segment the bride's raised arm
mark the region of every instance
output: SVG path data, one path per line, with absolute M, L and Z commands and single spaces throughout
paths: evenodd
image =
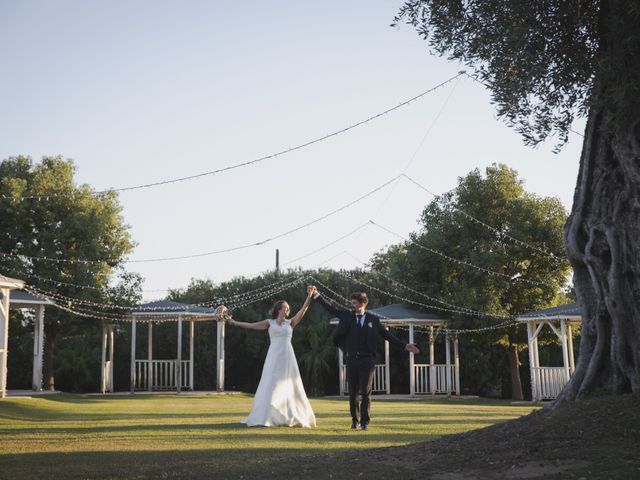
M 300 309 L 295 315 L 295 316 L 291 318 L 291 325 L 294 329 L 302 319 L 306 312 L 312 300 L 313 292 L 311 289 L 308 289 L 308 294 L 306 299 L 304 303 Z

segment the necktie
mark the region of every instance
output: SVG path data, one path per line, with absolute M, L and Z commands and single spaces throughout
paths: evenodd
M 363 316 L 365 315 L 357 315 L 357 320 L 360 327 L 364 326 L 363 325 Z

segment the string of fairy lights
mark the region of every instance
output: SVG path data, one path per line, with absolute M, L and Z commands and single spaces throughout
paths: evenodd
M 439 331 L 446 333 L 460 335 L 458 334 L 480 333 L 507 328 L 518 324 L 518 321 L 513 317 L 510 318 L 500 323 L 484 327 L 464 329 L 455 329 L 444 327 L 439 327 Z M 315 277 L 310 275 L 309 279 L 313 281 L 320 286 L 323 290 L 321 293 L 323 297 L 335 306 L 344 308 L 344 306 L 350 306 L 350 300 L 329 287 Z M 414 326 L 414 330 L 423 330 L 428 331 L 428 327 Z M 390 317 L 379 314 L 375 314 L 385 320 L 392 320 Z M 395 326 L 394 324 L 393 328 L 406 329 L 402 326 Z M 326 294 L 328 290 L 329 295 Z
M 384 278 L 393 285 L 397 285 L 404 289 L 409 291 L 414 294 L 449 307 L 450 310 L 469 315 L 482 316 L 500 318 L 508 318 L 510 316 L 480 311 L 467 307 L 463 307 L 452 304 L 442 299 L 426 294 L 406 285 L 382 272 L 374 270 L 370 270 L 370 273 Z M 367 264 L 346 250 L 344 253 L 363 265 Z M 381 293 L 387 294 L 396 298 L 406 301 L 414 302 L 403 297 L 398 296 L 389 292 L 381 292 Z M 433 306 L 428 308 L 436 308 L 446 310 L 441 307 L 437 307 Z M 357 282 L 364 284 L 361 280 Z M 350 278 L 352 276 L 347 274 Z
M 479 266 L 473 263 L 457 259 L 446 254 L 440 251 L 424 245 L 407 238 L 371 220 L 371 223 L 390 234 L 400 239 L 404 242 L 415 246 L 443 258 L 449 262 L 477 270 L 488 275 L 501 277 L 513 281 L 528 283 L 528 284 L 540 286 L 546 286 L 545 283 L 525 278 L 521 276 L 514 276 Z
M 180 310 L 185 307 L 121 305 L 71 297 L 55 291 L 50 291 L 28 284 L 24 290 L 39 298 L 45 299 L 52 305 L 74 315 L 106 321 L 131 321 L 132 311 L 153 312 Z M 410 99 L 359 122 L 302 144 L 249 161 L 194 175 L 131 186 L 91 192 L 95 195 L 106 195 L 110 193 L 142 189 L 200 178 L 259 163 L 310 146 L 346 132 L 394 111 L 419 99 L 466 74 L 460 73 Z M 508 326 L 514 323 L 513 317 L 485 312 L 453 304 L 418 291 L 380 272 L 370 272 L 387 279 L 393 285 L 440 305 L 427 304 L 367 283 L 353 273 L 339 271 L 338 275 L 387 296 L 428 309 L 470 316 L 505 319 L 502 323 L 477 329 L 444 329 L 451 333 L 480 332 Z M 121 263 L 137 263 L 171 261 L 197 258 L 236 251 L 262 245 L 292 234 L 326 219 L 360 202 L 403 178 L 431 195 L 436 196 L 425 187 L 403 172 L 348 203 L 308 222 L 279 234 L 259 241 L 201 253 L 134 260 L 126 260 Z M 270 298 L 307 281 L 318 283 L 335 299 L 348 300 L 322 283 L 313 276 L 305 273 L 298 273 L 248 291 L 242 291 L 196 304 L 196 306 L 208 308 L 223 303 L 230 309 L 239 309 Z M 333 241 L 289 262 L 294 263 L 329 247 L 371 225 L 375 226 L 411 244 L 453 263 L 480 271 L 485 274 L 544 287 L 544 283 L 516 275 L 510 275 L 455 258 L 437 250 L 406 238 L 371 220 L 370 220 Z M 539 247 L 509 235 L 461 210 L 454 209 L 468 219 L 492 232 L 497 241 L 509 240 L 519 246 L 545 255 L 558 262 L 560 258 L 543 247 Z M 17 252 L 0 252 L 0 258 L 18 260 L 26 264 L 41 261 L 57 263 L 107 265 L 104 259 L 81 259 L 23 255 Z M 51 279 L 32 272 L 19 272 L 3 266 L 2 268 L 60 287 L 68 287 L 99 291 L 106 294 L 105 289 L 89 285 L 83 285 Z M 21 200 L 47 200 L 67 196 L 61 192 L 42 195 L 32 195 L 17 197 L 2 195 L 0 199 Z
M 103 195 L 114 192 L 121 192 L 144 189 L 202 178 L 257 164 L 269 160 L 277 158 L 322 142 L 345 133 L 376 120 L 408 105 L 430 94 L 465 75 L 465 71 L 460 71 L 455 75 L 413 97 L 401 102 L 396 105 L 348 126 L 295 146 L 251 160 L 209 171 L 187 176 L 145 183 L 126 187 L 114 188 L 93 192 L 96 195 Z M 0 196 L 1 199 L 18 200 L 48 200 L 69 195 L 67 194 L 47 193 L 40 195 L 31 195 L 14 197 L 5 195 Z

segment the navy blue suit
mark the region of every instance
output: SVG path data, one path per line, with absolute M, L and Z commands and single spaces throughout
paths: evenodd
M 314 298 L 324 309 L 338 318 L 339 322 L 333 334 L 334 344 L 341 349 L 346 356 L 347 377 L 349 389 L 350 412 L 353 421 L 365 425 L 370 422 L 370 400 L 375 370 L 375 352 L 380 337 L 404 349 L 407 344 L 393 335 L 383 327 L 378 316 L 371 312 L 365 311 L 362 326 L 359 325 L 355 311 L 335 306 L 331 304 L 320 295 Z M 357 399 L 359 393 L 361 399 L 359 403 Z

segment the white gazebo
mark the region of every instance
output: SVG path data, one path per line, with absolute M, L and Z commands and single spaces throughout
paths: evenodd
M 184 389 L 194 390 L 194 327 L 196 321 L 217 320 L 217 391 L 224 391 L 224 341 L 225 325 L 214 313 L 214 309 L 164 300 L 145 304 L 129 314 L 131 321 L 131 373 L 130 392 L 140 391 L 174 390 L 179 393 Z M 153 360 L 153 323 L 172 321 L 177 322 L 177 351 L 175 359 Z M 113 391 L 113 326 L 108 325 L 103 329 L 102 350 L 102 392 Z M 139 321 L 147 324 L 148 359 L 136 359 L 136 332 Z M 183 321 L 189 322 L 189 359 L 183 359 L 182 345 Z
M 516 320 L 527 323 L 529 359 L 530 363 L 532 398 L 534 402 L 556 398 L 569 380 L 575 369 L 575 365 L 572 330 L 572 325 L 579 325 L 582 319 L 579 306 L 575 303 L 565 305 L 527 313 L 518 316 Z M 562 349 L 563 365 L 559 367 L 540 366 L 538 346 L 538 336 L 546 324 L 556 335 L 560 341 Z
M 381 317 L 381 322 L 386 329 L 401 327 L 407 328 L 409 334 L 408 343 L 414 343 L 415 328 L 427 329 L 429 336 L 428 350 L 429 354 L 429 363 L 423 364 L 416 364 L 414 360 L 415 354 L 409 352 L 409 379 L 410 395 L 423 394 L 453 394 L 460 395 L 458 338 L 445 333 L 445 364 L 435 364 L 435 341 L 440 329 L 446 327 L 447 319 L 438 315 L 415 311 L 402 304 L 393 304 L 383 307 L 369 310 Z M 375 365 L 373 392 L 390 394 L 390 379 L 389 343 L 384 341 L 384 363 Z M 338 349 L 338 355 L 340 395 L 344 395 L 348 390 L 344 360 L 342 350 Z M 329 323 L 337 324 L 339 319 L 333 318 Z
M 7 378 L 7 364 L 8 342 L 9 315 L 11 291 L 24 287 L 24 281 L 0 275 L 0 363 L 0 397 L 5 399 L 7 392 L 6 382 Z
M 42 379 L 43 371 L 44 335 L 45 306 L 54 305 L 53 302 L 46 298 L 36 296 L 26 291 L 20 290 L 15 290 L 11 294 L 10 303 L 10 309 L 27 309 L 35 311 L 34 324 L 33 364 L 32 371 L 32 391 L 40 393 L 43 389 Z

